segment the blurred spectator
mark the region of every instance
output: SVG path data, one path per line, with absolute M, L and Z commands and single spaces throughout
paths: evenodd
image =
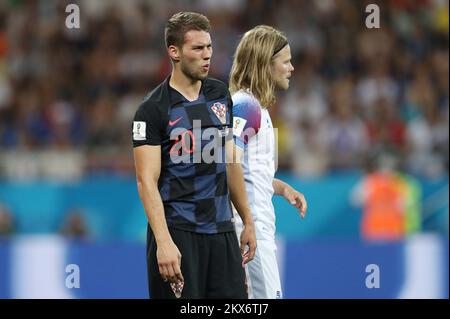
M 322 78 L 315 73 L 311 64 L 307 61 L 300 61 L 296 66 L 295 74 L 291 88 L 287 92 L 285 98 L 280 101 L 279 113 L 272 112 L 277 127 L 280 128 L 279 120 L 277 119 L 277 115 L 282 118 L 282 122 L 286 127 L 287 132 L 283 136 L 279 136 L 279 141 L 280 149 L 287 148 L 291 165 L 285 165 L 301 175 L 306 175 L 315 176 L 323 174 L 327 168 L 328 163 L 326 151 L 327 149 L 324 143 L 324 136 L 317 132 L 320 127 L 321 121 L 326 120 L 328 109 L 325 86 Z
M 9 236 L 13 234 L 15 230 L 14 223 L 14 219 L 12 213 L 7 209 L 8 208 L 1 203 L 0 204 L 0 237 L 5 236 Z
M 106 146 L 112 146 L 116 144 L 120 137 L 120 132 L 117 128 L 118 124 L 116 118 L 115 108 L 117 109 L 115 98 L 116 97 L 104 94 L 98 97 L 93 106 L 93 109 L 90 116 L 90 126 L 87 133 L 87 138 L 86 142 L 88 146 L 92 148 Z
M 421 228 L 420 202 L 421 192 L 419 184 L 410 176 L 403 174 L 398 171 L 398 164 L 395 158 L 389 155 L 376 155 L 367 159 L 367 174 L 355 188 L 352 195 L 354 203 L 363 206 L 363 214 L 360 228 L 361 238 L 367 240 L 372 241 L 401 240 L 414 233 L 418 232 Z
M 322 78 L 314 72 L 314 70 L 308 61 L 302 61 L 294 68 L 295 75 L 293 78 L 291 86 L 283 100 L 279 116 L 282 116 L 284 121 L 293 129 L 295 129 L 296 124 L 307 122 L 313 126 L 315 126 L 321 122 L 326 116 L 328 112 L 328 108 L 326 96 L 325 84 Z
M 357 51 L 358 57 L 358 61 L 363 67 L 364 75 L 357 80 L 356 91 L 357 97 L 361 107 L 363 114 L 365 118 L 371 119 L 376 111 L 376 105 L 378 101 L 383 100 L 391 104 L 397 101 L 399 90 L 398 84 L 389 72 L 390 60 L 394 57 L 393 48 L 393 34 L 389 33 L 384 28 L 379 31 L 363 31 L 359 33 L 359 41 Z
M 380 152 L 387 153 L 401 158 L 404 153 L 406 142 L 406 129 L 405 125 L 398 115 L 395 106 L 387 99 L 379 99 L 375 105 L 375 110 L 372 118 L 367 121 L 367 128 L 369 136 L 370 145 L 375 148 L 377 148 Z
M 448 112 L 445 114 L 440 113 L 436 105 L 432 104 L 424 110 L 424 116 L 417 117 L 416 119 L 409 122 L 407 130 L 409 147 L 408 166 L 409 170 L 417 174 L 433 177 L 442 176 L 448 168 L 449 144 L 449 131 Z
M 322 123 L 322 130 L 325 135 L 326 145 L 328 152 L 328 156 L 330 159 L 330 168 L 335 169 L 349 169 L 360 166 L 360 161 L 367 150 L 368 144 L 368 136 L 363 122 L 358 116 L 353 98 L 353 82 L 348 78 L 347 80 L 338 80 L 331 86 L 330 99 L 332 108 L 329 118 Z
M 71 238 L 78 239 L 88 239 L 90 236 L 90 234 L 87 223 L 83 214 L 81 210 L 77 209 L 74 209 L 69 211 L 66 215 L 62 225 L 61 232 L 64 236 Z

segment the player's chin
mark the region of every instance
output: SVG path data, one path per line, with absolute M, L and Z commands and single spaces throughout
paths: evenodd
M 279 87 L 280 89 L 285 91 L 288 90 L 289 86 L 289 80 L 287 79 L 282 81 L 281 81 L 279 85 Z
M 208 77 L 209 71 L 202 71 L 204 72 L 200 72 L 197 74 L 197 78 L 200 80 L 203 80 L 207 78 Z
M 276 82 L 275 84 L 277 88 L 277 89 L 282 90 L 287 90 L 289 87 L 289 78 L 285 77 L 279 77 Z

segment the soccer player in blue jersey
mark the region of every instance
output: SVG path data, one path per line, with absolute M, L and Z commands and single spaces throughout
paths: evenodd
M 133 126 L 133 142 L 135 163 L 139 194 L 149 221 L 147 236 L 147 260 L 150 297 L 157 298 L 246 298 L 245 274 L 242 263 L 252 260 L 256 249 L 256 240 L 254 227 L 247 201 L 242 169 L 239 164 L 232 160 L 235 149 L 231 131 L 232 117 L 232 101 L 226 84 L 208 77 L 212 53 L 209 20 L 200 13 L 182 12 L 170 17 L 165 29 L 166 46 L 173 66 L 172 74 L 144 98 L 134 117 Z M 236 236 L 230 199 L 236 207 L 243 221 L 244 227 L 239 244 Z
M 275 233 L 275 213 L 271 198 L 274 194 L 283 196 L 298 209 L 302 217 L 306 214 L 307 204 L 303 195 L 284 182 L 275 178 L 275 135 L 268 109 L 275 103 L 275 89 L 287 90 L 289 86 L 289 79 L 294 69 L 291 63 L 290 47 L 286 38 L 280 31 L 268 26 L 258 26 L 245 33 L 238 46 L 234 58 L 230 78 L 230 90 L 234 104 L 233 113 L 234 124 L 233 131 L 238 149 L 238 157 L 242 163 L 244 170 L 245 182 L 255 226 L 258 247 L 253 261 L 247 264 L 246 269 L 250 298 L 282 298 L 282 292 L 276 256 Z M 236 226 L 239 234 L 242 230 L 243 224 L 237 215 Z

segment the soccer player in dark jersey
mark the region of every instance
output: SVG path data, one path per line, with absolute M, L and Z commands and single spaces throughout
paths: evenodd
M 144 98 L 134 117 L 133 126 L 133 146 L 139 194 L 149 221 L 147 236 L 147 260 L 150 298 L 172 298 L 176 297 L 191 298 L 247 298 L 243 265 L 253 259 L 256 247 L 256 238 L 250 210 L 247 203 L 243 173 L 240 164 L 233 161 L 235 147 L 232 136 L 232 102 L 227 86 L 222 82 L 208 77 L 212 53 L 209 20 L 201 14 L 189 12 L 181 12 L 172 16 L 166 24 L 165 33 L 166 45 L 173 67 L 171 75 Z M 242 218 L 244 226 L 239 245 L 235 231 L 230 199 Z

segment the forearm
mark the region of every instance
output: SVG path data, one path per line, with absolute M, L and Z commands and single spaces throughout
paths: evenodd
M 247 196 L 245 186 L 241 164 L 237 163 L 227 163 L 227 180 L 230 193 L 231 200 L 242 220 L 245 225 L 249 225 L 253 224 L 253 221 L 250 209 L 249 209 Z
M 139 195 L 143 204 L 149 223 L 156 240 L 157 244 L 164 242 L 167 242 L 172 240 L 169 232 L 164 212 L 164 208 L 158 188 L 156 183 L 152 182 L 138 182 L 138 187 Z
M 275 195 L 284 195 L 284 192 L 286 188 L 286 187 L 290 186 L 288 184 L 278 179 L 274 178 L 272 183 Z

